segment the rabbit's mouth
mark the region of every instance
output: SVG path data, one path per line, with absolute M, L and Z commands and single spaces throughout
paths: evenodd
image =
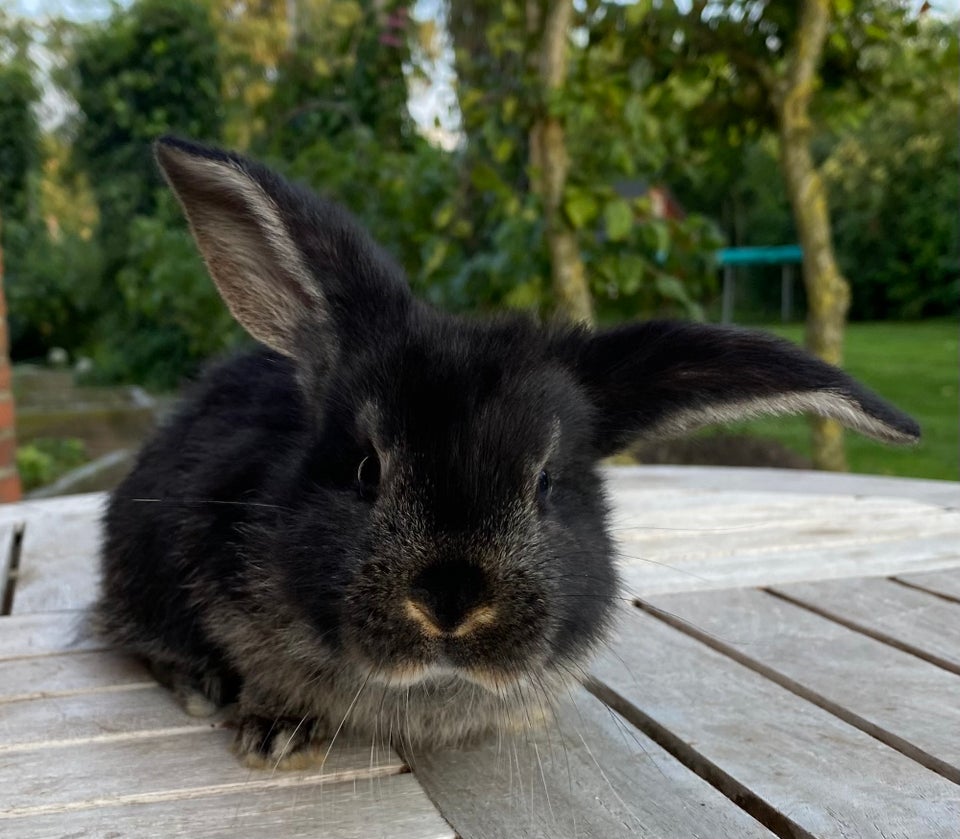
M 405 662 L 388 666 L 368 667 L 362 677 L 372 682 L 391 688 L 403 689 L 419 685 L 432 685 L 441 689 L 448 687 L 453 690 L 462 690 L 468 684 L 481 688 L 485 692 L 504 700 L 530 687 L 541 688 L 548 684 L 555 684 L 570 682 L 559 670 L 555 672 L 551 669 L 536 668 L 536 672 L 519 667 L 507 668 L 485 667 L 477 664 L 457 665 L 443 659 L 435 662 Z

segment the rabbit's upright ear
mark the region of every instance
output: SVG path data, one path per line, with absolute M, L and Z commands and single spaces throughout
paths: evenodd
M 575 351 L 574 368 L 595 406 L 595 443 L 599 456 L 607 456 L 639 439 L 679 435 L 709 424 L 769 414 L 810 413 L 834 419 L 864 434 L 889 442 L 908 443 L 920 439 L 917 423 L 839 370 L 817 359 L 787 341 L 760 332 L 679 322 L 651 321 L 584 336 Z
M 380 316 L 405 307 L 410 295 L 402 273 L 345 211 L 288 182 L 264 166 L 236 155 L 169 136 L 156 142 L 155 151 L 159 165 L 181 203 L 208 270 L 233 315 L 252 336 L 285 355 L 297 356 L 304 330 L 322 327 L 324 341 L 337 341 L 368 334 Z

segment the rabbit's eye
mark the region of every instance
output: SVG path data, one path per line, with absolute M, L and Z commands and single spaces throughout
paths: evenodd
M 357 480 L 359 495 L 365 500 L 372 500 L 376 495 L 380 480 L 381 472 L 379 460 L 375 455 L 368 455 L 361 460 L 357 470 Z
M 544 502 L 549 495 L 552 486 L 549 474 L 546 470 L 541 470 L 538 477 L 537 492 L 538 490 L 538 499 Z

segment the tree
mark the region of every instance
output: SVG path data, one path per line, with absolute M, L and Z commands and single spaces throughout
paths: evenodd
M 876 84 L 882 73 L 869 60 L 870 49 L 892 39 L 891 32 L 904 37 L 916 30 L 904 7 L 890 0 L 803 0 L 795 5 L 767 0 L 697 0 L 688 6 L 665 1 L 658 14 L 644 18 L 643 43 L 661 78 L 699 64 L 712 68 L 712 95 L 691 110 L 691 118 L 709 125 L 740 125 L 741 141 L 772 129 L 777 138 L 782 175 L 804 256 L 804 278 L 808 303 L 806 342 L 809 349 L 825 360 L 840 365 L 843 357 L 843 329 L 850 301 L 849 285 L 838 268 L 833 246 L 827 193 L 811 148 L 815 127 L 831 102 L 848 104 Z M 835 422 L 812 418 L 814 463 L 820 468 L 842 470 L 846 468 L 840 427 Z M 844 94 L 833 99 L 823 96 L 825 89 Z
M 2 237 L 0 240 L 0 502 L 18 501 L 21 496 L 21 486 L 15 458 L 15 430 L 14 401 L 11 386 L 12 374 L 9 353 L 9 338 L 6 305 L 4 290 L 4 270 Z M 3 232 L 2 212 L 0 212 L 0 238 Z
M 321 132 L 341 130 L 358 123 L 375 127 L 388 144 L 411 129 L 406 114 L 406 86 L 403 68 L 410 55 L 407 42 L 407 3 L 389 0 L 208 0 L 221 48 L 225 115 L 225 141 L 232 147 L 271 151 L 289 160 L 296 149 L 293 136 L 308 144 Z
M 467 228 L 460 237 L 468 252 L 482 255 L 466 261 L 464 273 L 490 291 L 494 303 L 561 310 L 574 319 L 625 317 L 657 313 L 700 314 L 699 304 L 712 285 L 709 254 L 716 243 L 711 227 L 702 218 L 666 219 L 655 213 L 646 189 L 660 178 L 666 161 L 683 145 L 661 84 L 654 89 L 644 83 L 646 58 L 634 46 L 639 21 L 649 9 L 596 0 L 581 4 L 531 2 L 494 4 L 473 0 L 451 0 L 448 16 L 454 43 L 458 95 L 465 136 L 461 186 L 447 213 L 453 224 Z M 618 188 L 628 180 L 634 194 L 625 197 Z
M 0 13 L 0 502 L 17 501 L 21 495 L 21 486 L 15 460 L 15 424 L 9 351 L 9 331 L 4 283 L 4 222 L 8 219 L 24 220 L 28 211 L 28 179 L 38 163 L 39 133 L 33 109 L 40 94 L 33 80 L 33 68 L 28 52 L 30 37 L 25 27 Z
M 33 68 L 24 45 L 6 56 L 0 44 L 0 210 L 7 218 L 25 218 L 28 208 L 28 180 L 31 174 L 36 172 L 40 162 L 40 136 L 34 109 L 39 97 L 39 91 L 33 79 Z
M 161 133 L 172 131 L 199 139 L 218 140 L 221 128 L 218 41 L 208 12 L 203 5 L 181 0 L 138 0 L 127 9 L 117 8 L 108 21 L 81 28 L 76 32 L 67 82 L 79 108 L 70 131 L 77 165 L 87 173 L 100 209 L 100 234 L 109 273 L 116 271 L 124 260 L 129 241 L 128 226 L 133 216 L 153 213 L 160 180 L 152 158 L 151 143 Z
M 131 278 L 130 264 L 143 268 L 143 258 L 160 236 L 155 224 L 167 223 L 169 236 L 188 238 L 181 216 L 162 212 L 159 196 L 163 190 L 152 155 L 152 141 L 169 131 L 216 143 L 222 130 L 218 38 L 206 6 L 182 0 L 138 0 L 128 8 L 117 7 L 109 20 L 80 27 L 65 37 L 69 58 L 65 80 L 79 108 L 66 130 L 72 141 L 74 167 L 85 173 L 99 207 L 96 244 L 102 257 L 97 286 L 90 294 L 97 319 L 94 351 L 102 376 L 135 377 L 155 385 L 172 386 L 205 356 L 178 318 L 183 307 L 171 305 L 170 297 L 184 286 L 149 283 L 170 276 L 157 264 Z M 182 250 L 172 248 L 170 264 L 177 264 L 204 289 L 208 289 L 198 257 L 191 254 L 188 266 L 181 258 Z M 224 334 L 211 328 L 205 349 L 223 344 Z M 210 309 L 196 306 L 196 317 Z M 134 285 L 142 294 L 131 294 Z
M 850 303 L 849 283 L 839 270 L 833 247 L 827 194 L 823 180 L 814 162 L 810 146 L 812 134 L 811 103 L 816 87 L 825 44 L 832 21 L 831 0 L 803 0 L 785 71 L 769 82 L 779 137 L 783 172 L 803 253 L 803 274 L 807 292 L 808 316 L 806 330 L 806 346 L 819 357 L 832 364 L 841 365 L 843 356 L 843 330 Z M 842 440 L 842 427 L 837 421 L 812 417 L 814 465 L 822 469 L 846 471 L 847 467 Z
M 855 117 L 833 132 L 821 170 L 830 193 L 835 243 L 841 267 L 850 278 L 853 294 L 851 317 L 860 319 L 909 318 L 953 315 L 960 295 L 960 234 L 955 219 L 960 196 L 958 178 L 943 175 L 960 169 L 960 154 L 955 121 L 960 105 L 956 76 L 958 61 L 957 21 L 922 20 L 915 39 L 886 45 L 873 59 L 884 66 L 883 95 L 871 97 L 856 110 Z
M 538 56 L 536 76 L 540 85 L 541 108 L 531 129 L 530 148 L 533 189 L 543 204 L 553 292 L 557 308 L 571 320 L 588 323 L 593 321 L 593 305 L 576 234 L 562 214 L 563 199 L 570 165 L 563 118 L 551 101 L 562 95 L 567 82 L 569 42 L 574 10 L 573 0 L 558 0 L 544 3 L 537 0 L 527 0 L 528 27 L 534 39 L 540 41 L 534 53 Z
M 319 139 L 349 141 L 350 135 L 362 130 L 374 133 L 384 150 L 409 149 L 416 135 L 407 107 L 408 90 L 403 66 L 410 61 L 406 4 L 395 0 L 305 0 L 287 5 L 293 27 L 285 47 L 278 55 L 272 89 L 257 110 L 263 117 L 260 130 L 252 141 L 254 148 L 288 162 L 306 146 Z

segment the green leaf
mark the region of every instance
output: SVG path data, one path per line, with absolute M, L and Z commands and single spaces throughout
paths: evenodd
M 650 11 L 653 5 L 652 0 L 639 0 L 625 7 L 625 15 L 627 23 L 631 26 L 639 25 Z
M 438 240 L 434 242 L 429 255 L 425 261 L 422 270 L 423 276 L 428 277 L 434 273 L 441 265 L 446 257 L 449 249 L 449 243 L 443 240 Z
M 473 167 L 470 176 L 471 182 L 475 188 L 481 191 L 498 191 L 502 186 L 501 180 L 494 168 L 488 164 L 484 163 L 480 163 Z
M 629 203 L 622 199 L 614 199 L 606 204 L 604 208 L 604 222 L 608 238 L 612 241 L 622 241 L 628 237 L 634 225 L 634 218 Z
M 854 7 L 854 0 L 835 0 L 834 4 L 837 15 L 840 18 L 848 17 L 853 13 Z
M 528 309 L 533 307 L 539 303 L 539 289 L 534 283 L 526 282 L 513 287 L 504 297 L 504 302 L 509 308 L 518 309 Z
M 494 159 L 499 163 L 503 164 L 510 158 L 514 150 L 514 142 L 508 137 L 503 137 L 498 141 L 493 150 Z
M 446 202 L 439 207 L 434 214 L 433 219 L 434 226 L 439 229 L 447 227 L 453 218 L 455 210 L 454 202 Z
M 688 305 L 691 301 L 687 292 L 680 280 L 675 277 L 666 275 L 657 276 L 655 283 L 655 287 L 658 293 L 665 298 Z
M 578 188 L 568 188 L 564 197 L 564 211 L 568 220 L 574 228 L 581 229 L 593 221 L 597 216 L 599 209 L 597 201 L 593 195 L 586 191 Z

